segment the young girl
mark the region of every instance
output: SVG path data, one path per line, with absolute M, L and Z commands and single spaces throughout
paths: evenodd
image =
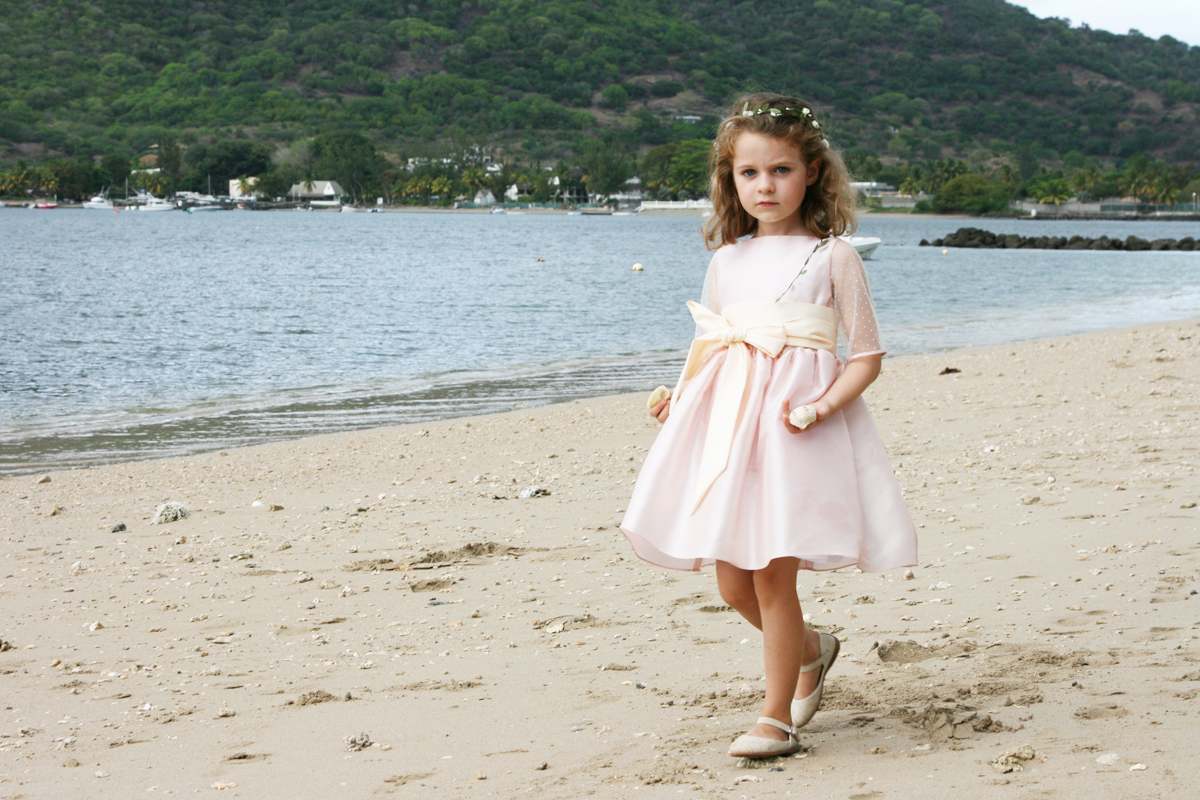
M 682 376 L 667 401 L 656 391 L 650 413 L 665 424 L 646 460 L 621 527 L 639 557 L 667 568 L 693 570 L 715 563 L 721 598 L 763 633 L 766 689 L 761 718 L 729 748 L 735 757 L 764 757 L 797 752 L 796 730 L 808 722 L 820 704 L 823 682 L 840 649 L 836 636 L 806 628 L 796 591 L 797 570 L 828 570 L 854 565 L 867 572 L 916 564 L 916 534 L 878 432 L 860 395 L 878 376 L 883 353 L 862 261 L 851 246 L 836 237 L 854 229 L 854 200 L 844 163 L 803 100 L 772 94 L 755 94 L 739 99 L 720 126 L 710 162 L 713 214 L 705 228 L 706 245 L 718 248 L 707 271 L 701 303 L 687 304 L 698 326 Z M 839 321 L 847 344 L 848 361 L 836 356 Z

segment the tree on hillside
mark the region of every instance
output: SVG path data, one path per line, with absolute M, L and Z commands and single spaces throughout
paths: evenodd
M 315 137 L 309 148 L 313 158 L 313 171 L 323 180 L 335 180 L 347 191 L 355 202 L 374 194 L 383 195 L 388 194 L 390 165 L 365 136 L 357 133 L 331 133 Z
M 228 139 L 209 143 L 197 143 L 187 149 L 184 160 L 188 171 L 185 188 L 197 191 L 208 191 L 209 179 L 217 194 L 227 194 L 229 181 L 244 175 L 260 175 L 271 168 L 271 148 L 264 144 L 242 139 Z
M 940 189 L 933 201 L 935 209 L 941 212 L 963 212 L 980 214 L 1006 210 L 1009 195 L 1008 190 L 1001 182 L 983 177 L 977 174 L 967 173 L 950 179 Z
M 601 197 L 607 197 L 618 192 L 633 173 L 632 158 L 613 144 L 598 140 L 594 140 L 586 146 L 579 160 L 584 173 L 584 182 L 590 195 L 597 195 Z

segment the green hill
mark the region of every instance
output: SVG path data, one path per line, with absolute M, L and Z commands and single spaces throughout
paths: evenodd
M 731 95 L 748 88 L 787 90 L 811 98 L 834 136 L 854 155 L 897 160 L 942 159 L 1007 153 L 1021 146 L 1048 160 L 1073 151 L 1111 161 L 1145 153 L 1173 162 L 1200 161 L 1197 109 L 1200 98 L 1200 49 L 1172 40 L 1071 28 L 1061 20 L 1043 20 L 1000 0 L 746 0 L 740 3 L 714 0 L 410 0 L 337 0 L 169 2 L 145 0 L 0 0 L 0 157 L 137 155 L 159 141 L 246 138 L 278 147 L 315 134 L 354 131 L 397 157 L 429 152 L 431 142 L 446 147 L 486 145 L 525 162 L 579 154 L 598 131 L 629 149 L 704 138 Z

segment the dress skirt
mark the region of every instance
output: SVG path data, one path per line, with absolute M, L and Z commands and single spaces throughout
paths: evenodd
M 621 527 L 640 559 L 671 569 L 697 570 L 718 560 L 749 570 L 764 568 L 775 558 L 796 557 L 805 570 L 830 570 L 854 565 L 869 573 L 917 564 L 916 532 L 879 434 L 862 397 L 809 430 L 791 434 L 784 425 L 784 401 L 794 408 L 820 399 L 840 373 L 843 363 L 830 351 L 790 345 L 774 358 L 751 348 L 750 373 L 726 468 L 716 479 L 693 514 L 691 506 L 718 378 L 728 350 L 713 352 L 675 400 L 672 411 L 646 458 Z

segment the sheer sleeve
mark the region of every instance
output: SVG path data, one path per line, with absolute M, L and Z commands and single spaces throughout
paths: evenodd
M 839 317 L 845 340 L 848 360 L 869 355 L 881 355 L 886 352 L 882 346 L 864 265 L 856 250 L 846 242 L 838 241 L 832 253 L 831 274 L 835 309 Z

